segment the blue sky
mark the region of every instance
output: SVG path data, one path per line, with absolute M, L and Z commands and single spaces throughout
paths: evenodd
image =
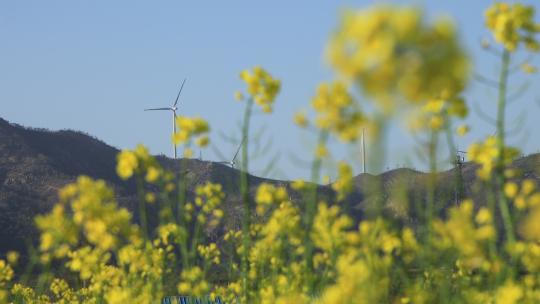
M 255 115 L 254 130 L 264 129 L 261 138 L 261 147 L 268 139 L 272 140 L 265 154 L 254 160 L 252 172 L 261 175 L 267 163 L 276 153 L 281 156 L 270 176 L 290 179 L 309 176 L 308 170 L 298 158 L 309 160 L 313 136 L 295 127 L 291 120 L 296 110 L 307 107 L 316 87 L 320 82 L 334 79 L 335 75 L 324 61 L 324 49 L 343 9 L 365 7 L 377 1 L 201 1 L 32 1 L 0 1 L 0 117 L 22 125 L 53 129 L 75 129 L 91 134 L 118 148 L 132 148 L 139 143 L 145 143 L 153 153 L 171 154 L 171 116 L 167 113 L 150 113 L 141 111 L 147 107 L 168 106 L 173 100 L 183 78 L 187 78 L 180 105 L 182 113 L 189 116 L 200 115 L 211 122 L 213 144 L 226 156 L 234 154 L 235 147 L 222 138 L 221 133 L 238 138 L 238 125 L 244 107 L 233 99 L 234 91 L 243 87 L 237 75 L 242 69 L 260 64 L 283 81 L 283 87 L 272 115 Z M 458 25 L 463 43 L 472 57 L 476 72 L 496 78 L 497 59 L 480 49 L 479 41 L 490 34 L 483 28 L 482 12 L 492 1 L 394 1 L 394 3 L 423 5 L 429 16 L 451 15 Z M 511 82 L 514 89 L 527 80 L 530 84 L 529 92 L 510 107 L 509 121 L 525 112 L 523 131 L 513 136 L 510 143 L 520 147 L 526 154 L 540 150 L 540 139 L 534 119 L 540 116 L 540 106 L 533 100 L 540 96 L 538 75 L 524 77 L 517 73 Z M 425 169 L 414 151 L 416 143 L 397 122 L 392 126 L 389 136 L 389 154 L 385 168 L 407 165 Z M 477 104 L 487 113 L 494 114 L 495 92 L 473 80 L 465 95 L 468 100 Z M 458 142 L 462 148 L 494 131 L 494 127 L 477 116 L 473 109 L 469 122 L 474 131 Z M 355 149 L 342 147 L 333 144 L 333 159 L 353 160 L 358 154 Z M 203 152 L 203 159 L 220 161 L 220 156 L 210 149 Z

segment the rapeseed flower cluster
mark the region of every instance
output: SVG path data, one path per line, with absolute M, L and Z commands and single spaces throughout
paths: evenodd
M 200 255 L 207 263 L 212 263 L 216 265 L 219 265 L 221 260 L 220 258 L 221 254 L 216 244 L 217 243 L 210 243 L 208 246 L 200 245 L 197 248 Z
M 12 279 L 14 275 L 14 272 L 10 265 L 4 260 L 0 259 L 0 301 L 5 302 L 7 302 L 8 296 L 7 285 Z
M 414 130 L 427 130 L 440 131 L 447 127 L 452 118 L 464 119 L 468 114 L 468 108 L 463 98 L 459 97 L 448 99 L 443 97 L 428 100 L 412 117 L 410 127 Z M 465 127 L 458 128 L 458 133 L 462 134 L 466 133 Z
M 517 209 L 522 210 L 533 207 L 540 204 L 540 195 L 536 191 L 537 188 L 536 183 L 533 179 L 526 179 L 522 181 L 521 185 L 519 185 L 515 182 L 510 181 L 505 184 L 504 189 L 505 194 L 509 199 L 513 200 L 513 204 Z
M 533 6 L 527 5 L 520 3 L 512 3 L 496 2 L 491 7 L 486 10 L 485 14 L 486 26 L 491 30 L 495 40 L 503 45 L 507 51 L 514 52 L 522 43 L 528 50 L 536 52 L 540 51 L 540 45 L 535 35 L 540 33 L 540 23 L 535 22 L 534 18 L 535 10 Z
M 209 140 L 208 133 L 211 130 L 207 121 L 200 117 L 196 117 L 178 116 L 176 119 L 176 125 L 180 130 L 173 135 L 173 140 L 174 144 L 180 144 L 189 145 L 193 140 L 197 146 L 201 147 L 205 147 L 209 144 Z M 186 157 L 190 157 L 187 154 Z
M 240 78 L 247 84 L 247 91 L 251 99 L 262 108 L 263 112 L 268 113 L 272 112 L 272 107 L 276 97 L 280 90 L 281 84 L 279 80 L 275 78 L 260 66 L 256 66 L 251 71 L 246 69 L 240 73 Z M 241 100 L 245 98 L 240 92 L 236 92 L 236 100 Z
M 137 229 L 131 222 L 131 215 L 126 209 L 117 207 L 113 192 L 107 187 L 103 181 L 95 181 L 83 176 L 78 178 L 76 183 L 68 185 L 60 191 L 60 203 L 55 206 L 50 214 L 36 217 L 36 223 L 41 232 L 40 250 L 44 261 L 48 261 L 52 258 L 63 258 L 69 255 L 74 247 L 80 244 L 90 244 L 100 250 L 97 254 L 116 248 L 122 239 L 137 238 Z
M 496 231 L 493 225 L 493 217 L 489 210 L 485 208 L 480 209 L 476 216 L 473 211 L 473 201 L 464 201 L 460 206 L 451 210 L 449 219 L 447 221 L 435 220 L 433 226 L 435 232 L 435 236 L 434 244 L 441 250 L 447 249 L 456 250 L 459 262 L 460 270 L 475 271 L 475 270 L 490 271 L 494 266 L 488 255 L 488 243 L 496 238 Z
M 196 187 L 196 197 L 194 203 L 187 203 L 185 207 L 186 214 L 186 219 L 190 222 L 194 216 L 194 219 L 201 224 L 206 224 L 210 216 L 211 217 L 210 226 L 215 227 L 224 214 L 222 210 L 219 208 L 225 195 L 222 191 L 222 185 L 208 182 L 204 184 Z
M 472 144 L 468 149 L 468 156 L 470 160 L 478 164 L 477 175 L 480 179 L 486 180 L 490 179 L 491 175 L 497 164 L 497 161 L 501 152 L 498 148 L 498 138 L 493 136 L 488 136 L 484 142 Z M 503 151 L 503 158 L 504 165 L 509 165 L 515 157 L 520 153 L 518 149 L 510 147 L 505 147 Z
M 361 133 L 362 128 L 367 122 L 365 116 L 361 111 L 359 105 L 348 91 L 346 85 L 341 82 L 336 82 L 332 83 L 324 83 L 318 86 L 317 93 L 310 103 L 316 113 L 315 124 L 320 130 L 326 130 L 334 135 L 343 142 L 351 142 L 357 140 Z M 307 120 L 301 116 L 296 115 L 295 119 L 298 125 L 307 125 Z
M 275 187 L 274 185 L 267 183 L 261 183 L 258 187 L 256 192 L 255 201 L 257 204 L 256 210 L 257 214 L 262 215 L 266 212 L 268 208 L 272 206 L 273 204 L 278 205 L 283 202 L 289 199 L 288 194 L 286 189 L 282 187 Z
M 348 217 L 342 214 L 339 206 L 335 205 L 330 207 L 322 201 L 318 206 L 318 212 L 314 219 L 313 229 L 311 237 L 315 245 L 322 250 L 323 253 L 327 253 L 331 257 L 335 257 L 337 252 L 347 243 L 348 239 L 346 238 L 352 235 L 348 233 L 349 229 L 352 225 L 352 220 Z
M 157 181 L 161 174 L 162 169 L 154 158 L 150 156 L 148 149 L 142 145 L 138 145 L 135 150 L 124 150 L 119 153 L 117 157 L 117 165 L 116 170 L 118 175 L 124 180 L 132 177 L 135 173 L 145 171 L 146 173 L 145 178 L 147 182 L 154 183 Z
M 195 266 L 195 267 L 188 269 L 184 270 L 181 275 L 181 283 L 178 284 L 178 292 L 183 295 L 191 295 L 197 297 L 202 297 L 208 294 L 210 290 L 210 286 L 204 277 L 204 273 L 200 267 Z
M 337 192 L 337 200 L 340 201 L 346 198 L 346 197 L 353 189 L 353 172 L 351 166 L 342 161 L 338 163 L 338 178 L 331 186 L 333 190 Z
M 426 23 L 420 10 L 415 8 L 407 8 L 379 5 L 369 9 L 345 13 L 341 23 L 328 46 L 328 58 L 331 64 L 341 75 L 358 84 L 365 94 L 376 99 L 385 111 L 395 112 L 396 97 L 412 102 L 424 102 L 442 94 L 448 99 L 456 97 L 464 88 L 468 79 L 469 64 L 468 59 L 460 44 L 453 24 L 448 19 L 438 19 L 432 24 Z

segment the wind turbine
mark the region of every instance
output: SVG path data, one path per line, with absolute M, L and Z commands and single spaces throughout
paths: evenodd
M 237 150 L 233 157 L 231 161 L 223 161 L 217 162 L 221 164 L 225 164 L 230 165 L 234 170 L 236 163 L 236 161 L 235 161 L 244 142 L 245 141 L 245 137 L 244 137 L 241 142 L 237 149 Z
M 184 79 L 181 85 L 181 87 L 174 103 L 171 107 L 153 108 L 146 109 L 143 111 L 172 111 L 173 115 L 173 137 L 176 133 L 176 111 L 178 110 L 177 106 L 181 92 L 186 81 L 186 79 Z M 176 144 L 173 143 L 174 157 L 175 160 L 177 156 Z

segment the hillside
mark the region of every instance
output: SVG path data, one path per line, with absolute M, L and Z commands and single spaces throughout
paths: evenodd
M 134 183 L 120 180 L 115 173 L 116 157 L 119 150 L 99 140 L 81 132 L 66 130 L 54 131 L 26 128 L 9 122 L 0 118 L 0 253 L 13 249 L 25 251 L 27 247 L 26 242 L 37 239 L 33 223 L 34 216 L 48 211 L 57 199 L 57 190 L 82 175 L 104 180 L 115 189 L 119 203 L 136 214 L 136 189 Z M 366 174 L 358 175 L 354 180 L 355 188 L 343 204 L 346 209 L 356 220 L 360 220 L 367 210 L 370 198 L 368 193 L 364 193 L 363 189 L 368 189 L 378 180 L 382 181 L 386 204 L 385 211 L 387 215 L 400 218 L 407 222 L 415 220 L 406 213 L 407 207 L 403 202 L 407 198 L 411 201 L 423 202 L 425 195 L 425 185 L 431 175 L 409 169 L 396 169 L 377 176 Z M 184 162 L 188 181 L 188 196 L 192 196 L 193 191 L 197 185 L 210 181 L 222 184 L 226 195 L 225 204 L 226 226 L 237 226 L 240 209 L 238 190 L 240 172 L 220 163 L 191 159 Z M 442 211 L 447 206 L 455 202 L 455 169 L 437 174 L 437 200 Z M 526 177 L 539 179 L 540 153 L 515 160 L 514 166 L 523 172 Z M 474 191 L 479 184 L 475 178 L 475 165 L 465 164 L 462 170 L 466 195 L 473 197 L 479 202 L 483 201 L 482 191 Z M 272 180 L 250 176 L 250 191 L 253 195 L 258 184 L 265 182 L 286 186 L 290 189 L 288 181 Z M 166 168 L 172 171 L 179 171 L 180 162 L 163 156 L 157 156 L 158 161 Z M 331 197 L 333 192 L 329 186 L 319 186 L 320 193 L 326 197 Z M 291 191 L 293 201 L 298 195 Z
M 119 150 L 99 140 L 81 132 L 67 130 L 55 131 L 27 128 L 14 124 L 0 118 L 0 253 L 13 249 L 26 251 L 28 239 L 36 240 L 33 217 L 38 214 L 48 212 L 57 200 L 57 191 L 65 185 L 74 181 L 80 175 L 86 175 L 96 179 L 103 179 L 114 188 L 119 204 L 128 208 L 137 216 L 136 207 L 137 200 L 135 183 L 123 181 L 116 176 L 116 156 Z M 208 181 L 216 182 L 222 184 L 227 195 L 225 200 L 227 225 L 235 226 L 240 213 L 239 204 L 238 187 L 240 175 L 238 171 L 220 163 L 186 158 L 183 163 L 188 183 L 188 198 L 192 197 L 195 187 Z M 254 194 L 257 186 L 262 182 L 288 186 L 287 182 L 249 176 L 250 192 Z M 164 168 L 174 172 L 180 169 L 180 161 L 161 156 L 156 157 Z M 327 190 L 321 187 L 322 193 Z

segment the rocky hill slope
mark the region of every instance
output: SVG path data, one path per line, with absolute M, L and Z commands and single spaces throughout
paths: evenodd
M 0 118 L 0 254 L 13 249 L 25 251 L 29 241 L 35 241 L 37 236 L 33 223 L 34 216 L 48 211 L 57 199 L 57 190 L 82 175 L 104 180 L 115 189 L 119 203 L 136 213 L 136 188 L 133 182 L 126 182 L 118 178 L 115 172 L 117 149 L 95 138 L 81 132 L 66 130 L 54 131 L 26 128 L 9 122 Z M 428 174 L 408 169 L 397 169 L 375 176 L 364 173 L 354 178 L 355 189 L 343 203 L 344 207 L 357 221 L 369 210 L 371 198 L 367 190 L 378 184 L 384 189 L 385 213 L 389 216 L 400 218 L 408 222 L 415 222 L 407 201 L 423 204 L 427 180 L 434 177 Z M 188 180 L 188 197 L 197 185 L 210 181 L 222 184 L 226 193 L 225 206 L 227 226 L 238 226 L 240 210 L 238 187 L 240 172 L 220 163 L 191 159 L 184 162 Z M 437 174 L 437 201 L 441 210 L 456 202 L 456 189 L 455 179 L 457 171 L 455 169 Z M 465 164 L 462 169 L 464 193 L 479 202 L 483 201 L 483 192 L 473 173 L 477 168 L 471 164 Z M 540 153 L 516 160 L 513 165 L 525 174 L 524 176 L 540 180 Z M 291 188 L 288 181 L 272 180 L 250 176 L 250 190 L 252 197 L 258 185 L 263 181 Z M 172 171 L 179 171 L 180 162 L 163 156 L 157 156 L 158 161 L 166 168 Z M 329 186 L 319 186 L 320 194 L 332 201 L 333 192 Z M 298 195 L 291 190 L 293 200 L 297 201 Z

